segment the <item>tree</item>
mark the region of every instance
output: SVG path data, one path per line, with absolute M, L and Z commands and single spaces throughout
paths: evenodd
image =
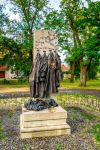
M 71 0 L 62 0 L 61 3 L 62 12 L 63 12 L 68 19 L 69 25 L 73 34 L 75 46 L 74 49 L 76 49 L 75 53 L 76 55 L 78 54 L 78 61 L 80 65 L 80 85 L 82 86 L 86 86 L 86 79 L 87 73 L 91 64 L 91 63 L 93 59 L 97 59 L 98 55 L 99 48 L 98 45 L 99 41 L 99 37 L 96 35 L 96 31 L 100 31 L 98 29 L 99 17 L 99 13 L 100 3 L 98 2 L 93 3 L 91 2 L 88 3 L 88 8 L 84 7 L 83 8 L 83 4 L 81 0 L 80 1 L 76 0 L 75 1 Z M 94 22 L 98 21 L 97 26 Z M 90 36 L 91 34 L 91 38 L 90 40 Z M 73 56 L 72 54 L 71 58 Z M 95 41 L 92 40 L 94 39 Z M 77 52 L 78 50 L 78 53 Z
M 19 13 L 20 18 L 21 20 L 19 24 L 19 27 L 21 31 L 24 36 L 24 45 L 27 49 L 27 50 L 29 53 L 30 60 L 32 61 L 33 56 L 32 52 L 33 42 L 33 29 L 38 28 L 41 23 L 41 21 L 43 18 L 43 13 L 48 2 L 47 0 L 36 0 L 38 1 L 34 0 L 10 0 L 13 5 L 14 6 L 12 10 L 13 10 L 14 13 Z
M 42 23 L 43 23 L 43 18 L 45 14 L 48 1 L 46 0 L 41 0 L 37 1 L 33 0 L 9 0 L 11 3 L 12 10 L 15 14 L 18 13 L 20 17 L 20 21 L 13 20 L 9 20 L 7 15 L 3 12 L 4 7 L 1 7 L 0 18 L 1 16 L 0 26 L 2 25 L 0 32 L 3 31 L 0 41 L 0 45 L 2 46 L 1 50 L 3 55 L 3 59 L 1 60 L 0 60 L 2 63 L 6 63 L 10 68 L 15 70 L 18 73 L 24 72 L 24 75 L 28 75 L 30 70 L 30 66 L 32 66 L 32 60 L 33 56 L 32 52 L 33 44 L 33 30 L 37 28 L 40 28 Z M 7 49 L 7 53 L 5 53 L 5 49 Z M 4 27 L 5 24 L 5 29 Z
M 4 11 L 5 7 L 1 5 L 0 6 L 0 35 L 4 34 L 2 35 L 4 35 L 6 31 L 6 29 L 9 25 L 10 21 L 7 14 L 4 13 Z
M 90 2 L 89 1 L 88 8 L 83 8 L 82 11 L 82 15 L 83 17 L 78 20 L 78 24 L 79 24 L 81 30 L 80 34 L 82 37 L 81 42 L 82 40 L 82 49 L 80 49 L 82 54 L 82 60 L 80 62 L 80 85 L 82 86 L 86 86 L 87 75 L 90 67 L 91 67 L 92 62 L 96 61 L 99 62 L 99 51 L 100 47 L 99 46 L 100 40 L 99 40 L 100 38 L 99 33 L 100 35 L 99 26 L 99 14 L 100 2 L 94 2 L 96 3 Z M 83 48 L 83 52 L 82 50 Z
M 99 18 L 99 10 L 98 12 L 99 4 L 97 1 L 96 3 L 88 2 L 88 8 L 84 7 L 84 5 L 81 0 L 80 1 L 76 0 L 62 0 L 61 3 L 61 11 L 59 12 L 55 11 L 48 14 L 46 18 L 45 24 L 45 28 L 48 29 L 53 29 L 57 31 L 58 35 L 59 45 L 64 52 L 66 52 L 66 61 L 70 64 L 71 74 L 71 82 L 75 81 L 74 80 L 74 76 L 75 66 L 78 65 L 79 65 L 80 71 L 80 85 L 82 86 L 86 86 L 87 74 L 91 65 L 92 61 L 97 60 L 98 60 L 98 54 L 99 56 L 98 50 L 99 52 L 99 47 L 97 46 L 99 42 L 99 37 L 95 35 L 100 31 L 98 30 Z M 96 25 L 96 21 L 98 22 Z M 95 39 L 95 41 L 92 40 Z
M 73 34 L 72 33 L 70 29 L 67 17 L 64 16 L 63 12 L 61 12 L 53 11 L 49 13 L 46 17 L 44 24 L 44 28 L 47 29 L 51 29 L 56 31 L 58 36 L 58 45 L 61 53 L 63 51 L 65 56 L 66 55 L 67 55 L 66 60 L 70 65 L 71 75 L 71 77 L 70 82 L 74 82 L 74 73 L 76 60 L 75 53 L 72 57 L 72 54 L 74 50 L 74 46 L 76 45 Z M 73 40 L 70 40 L 71 39 Z
M 3 56 L 1 60 L 0 58 L 0 63 L 2 64 L 6 64 L 12 71 L 17 72 L 15 73 L 19 76 L 21 74 L 23 74 L 23 76 L 27 77 L 29 73 L 30 68 L 32 64 L 31 64 L 29 56 L 27 52 L 24 48 L 22 44 L 20 44 L 16 43 L 13 39 L 5 37 L 6 36 L 1 36 L 0 39 L 0 51 L 2 52 L 2 56 Z

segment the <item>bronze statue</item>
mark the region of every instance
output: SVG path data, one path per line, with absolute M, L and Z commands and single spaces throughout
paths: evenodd
M 26 102 L 25 107 L 28 109 L 37 110 L 41 110 L 47 108 L 51 106 L 58 106 L 56 102 L 52 99 L 50 101 L 50 96 L 53 92 L 54 93 L 58 92 L 58 87 L 60 86 L 61 74 L 62 74 L 61 69 L 61 61 L 60 57 L 55 50 L 55 52 L 50 51 L 47 57 L 46 52 L 45 50 L 43 55 L 42 57 L 40 53 L 38 51 L 33 65 L 32 68 L 31 72 L 29 76 L 30 92 L 30 97 L 35 99 L 36 101 L 33 102 L 32 99 L 27 103 Z M 46 100 L 45 102 L 44 103 L 45 98 Z M 48 100 L 47 102 L 47 98 Z
M 49 55 L 47 57 L 45 50 L 43 56 L 41 56 L 39 52 L 37 53 L 36 58 L 34 64 L 32 68 L 32 70 L 29 76 L 30 89 L 30 93 L 31 97 L 38 98 L 45 98 L 49 97 L 50 94 L 55 93 L 58 91 L 58 88 L 60 84 L 61 76 L 61 61 L 59 55 L 55 52 L 50 51 Z

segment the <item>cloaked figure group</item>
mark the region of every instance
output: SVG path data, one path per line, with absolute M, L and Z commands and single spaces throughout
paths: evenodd
M 33 66 L 32 65 L 32 69 L 31 72 L 29 76 L 30 92 L 31 99 L 32 98 L 49 98 L 50 94 L 58 92 L 58 87 L 60 86 L 60 82 L 62 77 L 61 65 L 61 61 L 60 57 L 56 51 L 52 52 L 51 50 L 47 56 L 46 52 L 45 50 L 43 55 L 41 55 L 38 50 Z

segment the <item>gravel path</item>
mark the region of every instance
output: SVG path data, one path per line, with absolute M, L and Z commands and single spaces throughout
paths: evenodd
M 73 89 L 61 89 L 60 88 L 59 93 L 74 94 L 84 94 L 93 95 L 99 97 L 100 97 L 100 90 L 87 90 Z M 24 97 L 29 97 L 30 96 L 29 92 L 25 92 L 27 91 L 23 92 L 14 92 L 4 93 L 0 93 L 0 98 L 11 98 Z
M 0 150 L 99 150 L 97 147 L 96 143 L 95 143 L 93 135 L 87 132 L 91 127 L 94 124 L 98 122 L 98 120 L 96 120 L 95 116 L 94 116 L 90 114 L 86 111 L 82 109 L 74 107 L 67 107 L 66 109 L 68 113 L 68 117 L 67 121 L 69 125 L 70 124 L 72 132 L 72 134 L 68 136 L 62 136 L 54 137 L 42 138 L 26 139 L 24 140 L 20 139 L 20 135 L 19 130 L 20 129 L 19 124 L 19 117 L 21 113 L 21 109 L 17 109 L 16 111 L 4 110 L 0 110 L 0 120 L 2 123 L 2 127 L 4 131 L 5 137 L 6 138 L 1 138 L 0 143 Z M 90 117 L 92 119 L 87 119 Z
M 75 94 L 84 94 L 93 95 L 99 97 L 100 97 L 100 90 L 95 90 L 85 89 L 87 90 L 83 89 L 85 90 L 79 89 L 60 89 L 59 92 L 62 93 Z

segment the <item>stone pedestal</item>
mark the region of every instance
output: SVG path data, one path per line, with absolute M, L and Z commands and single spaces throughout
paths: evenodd
M 42 110 L 43 111 L 31 111 L 25 110 L 27 109 L 23 107 L 23 104 L 22 106 L 22 113 L 20 117 L 20 134 L 22 139 L 27 138 L 42 137 L 53 136 L 66 135 L 71 133 L 70 127 L 66 122 L 67 117 L 67 113 L 63 108 L 59 106 L 54 108 Z

